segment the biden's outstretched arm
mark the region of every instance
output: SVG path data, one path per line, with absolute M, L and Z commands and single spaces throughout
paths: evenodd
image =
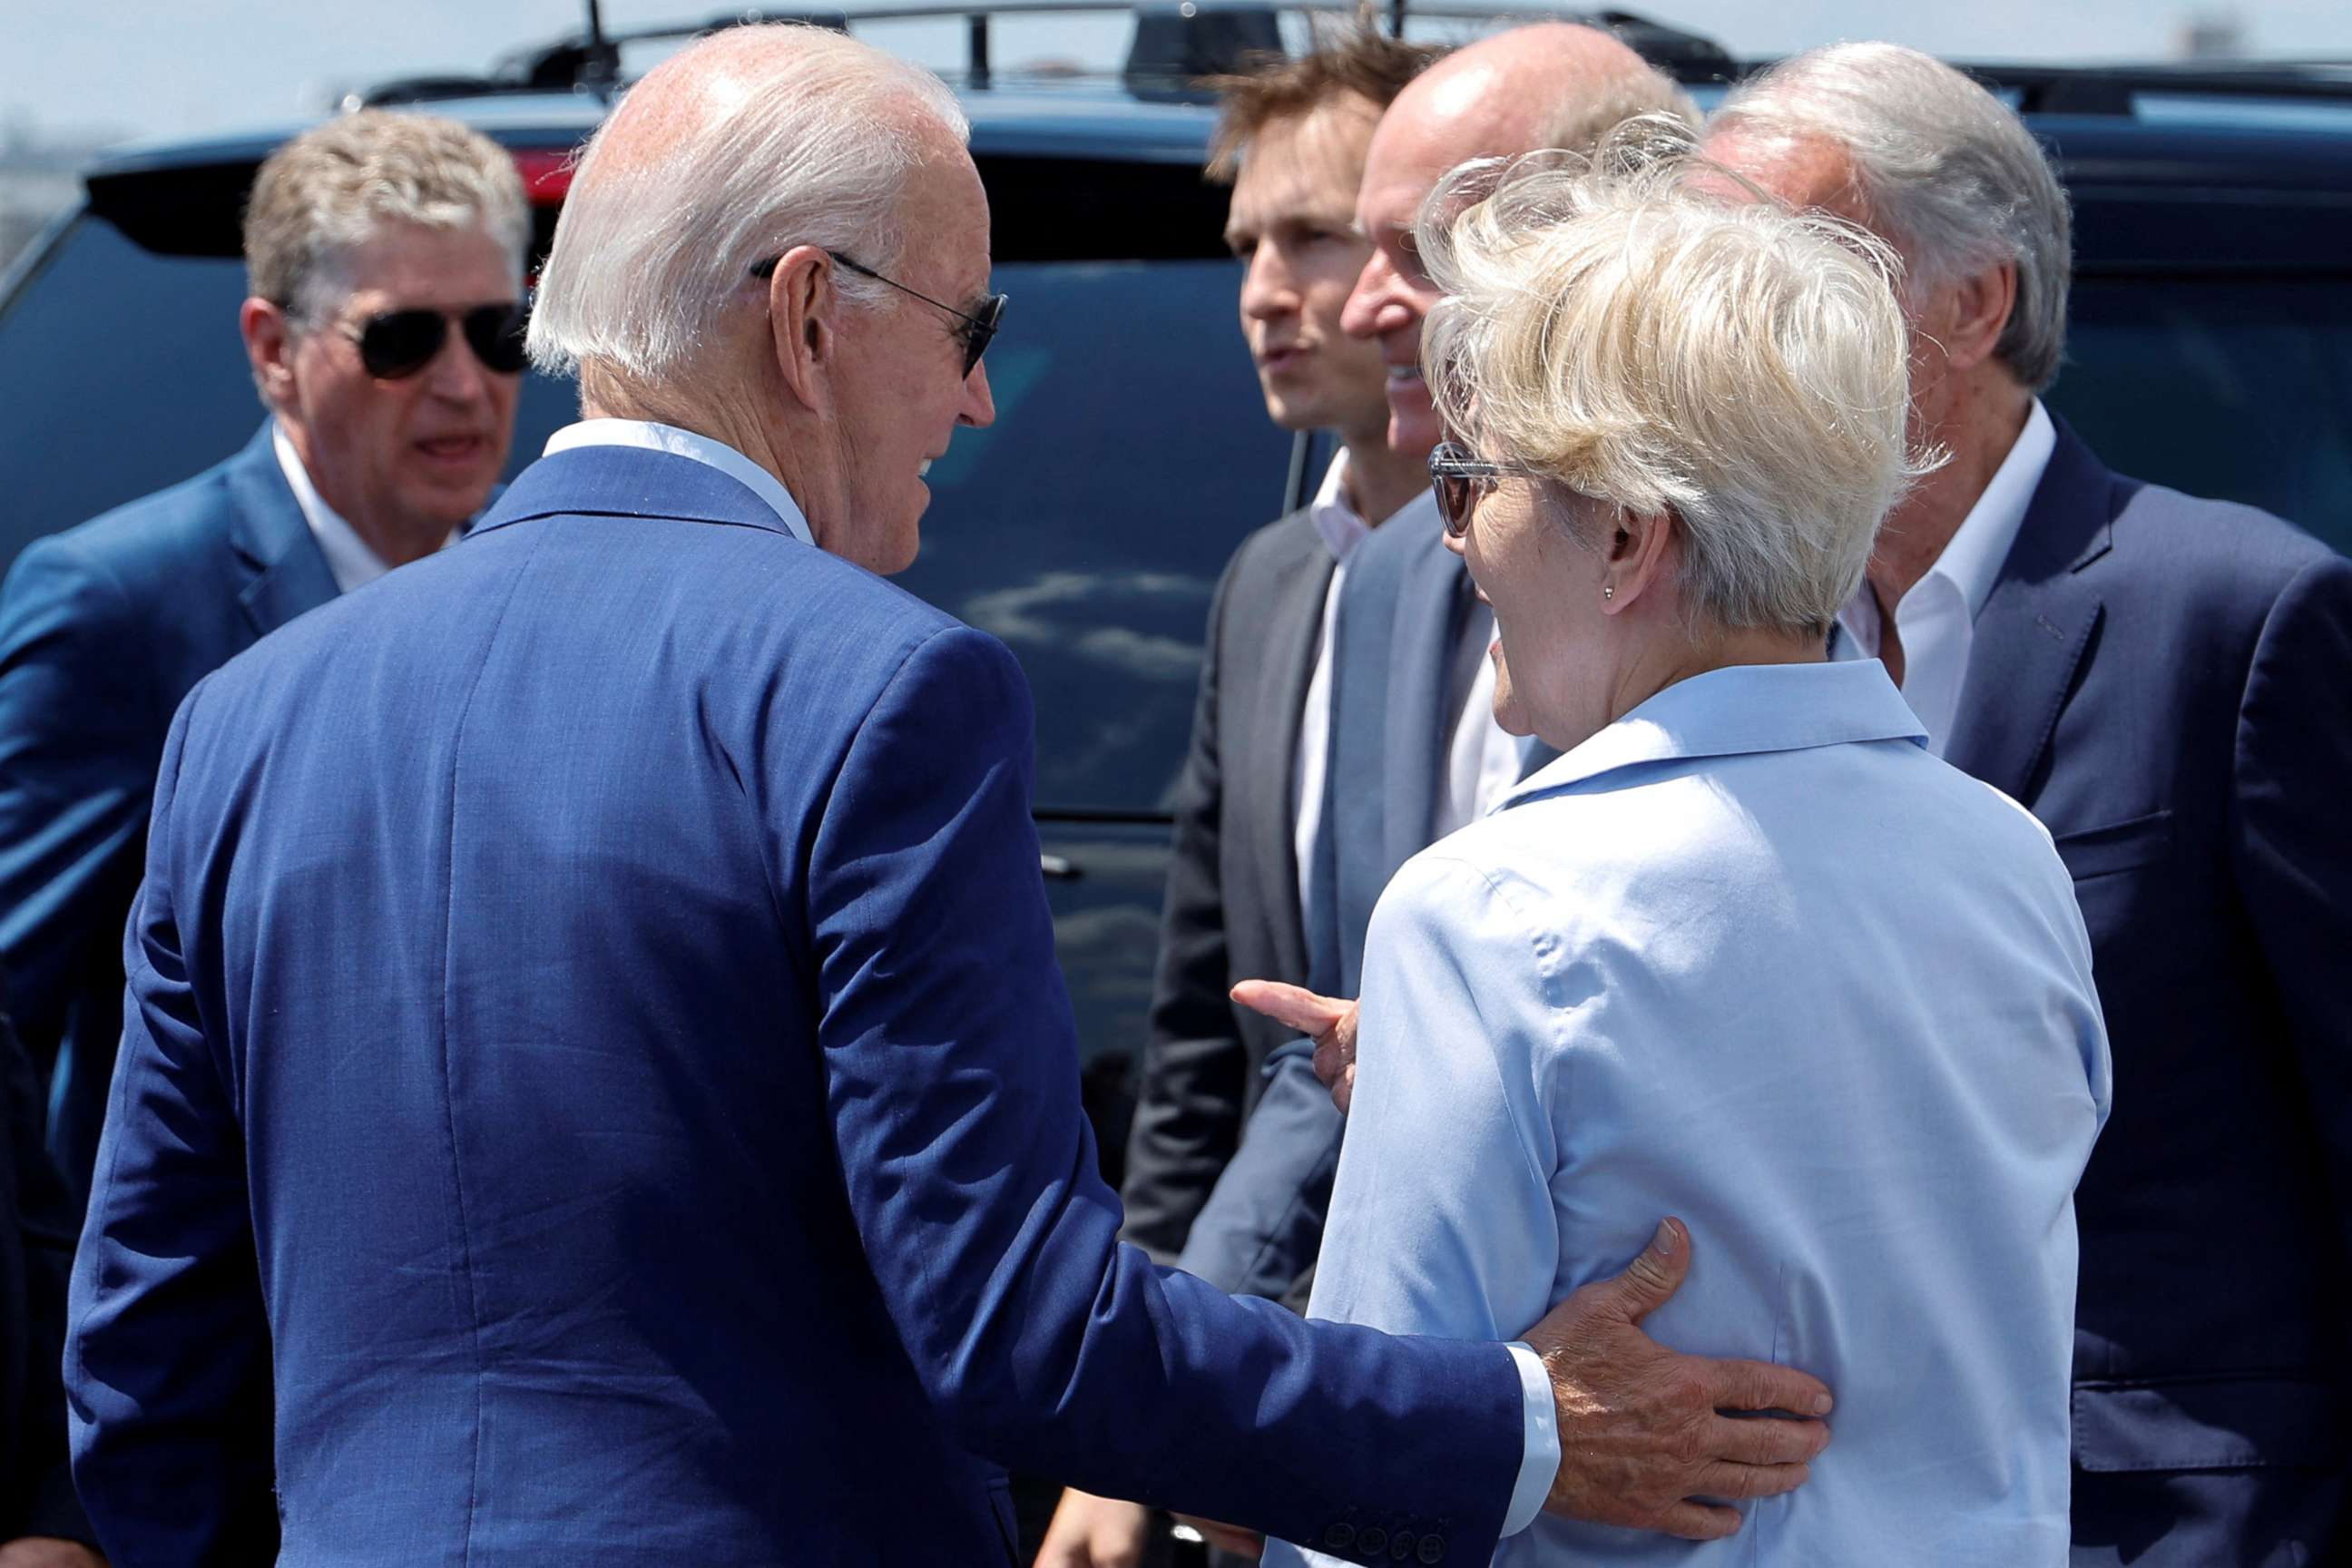
M 1351 1517 L 1444 1533 L 1449 1556 L 1477 1562 L 1492 1550 L 1519 1468 L 1524 1406 L 1518 1370 L 1504 1345 L 1392 1339 L 1364 1330 L 1304 1324 L 1271 1303 L 1235 1301 L 1118 1243 L 1118 1203 L 1097 1176 L 1096 1148 L 1079 1109 L 1075 1028 L 1056 966 L 1031 818 L 1032 721 L 1026 688 L 1010 654 L 992 638 L 956 627 L 917 647 L 865 721 L 835 779 L 811 847 L 809 882 L 824 1012 L 820 1033 L 844 1173 L 867 1256 L 911 1359 L 945 1420 L 978 1453 L 1082 1487 L 1312 1540 Z

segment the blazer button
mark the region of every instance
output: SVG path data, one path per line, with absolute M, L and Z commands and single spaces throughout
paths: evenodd
M 1445 1544 L 1441 1535 L 1431 1533 L 1421 1536 L 1418 1552 L 1419 1560 L 1423 1564 L 1433 1565 L 1438 1563 L 1444 1559 L 1445 1552 Z
M 1356 1531 L 1352 1526 L 1343 1521 L 1334 1523 L 1328 1527 L 1324 1539 L 1324 1545 L 1335 1551 L 1346 1552 L 1355 1544 Z
M 1409 1530 L 1400 1530 L 1392 1536 L 1390 1550 L 1390 1556 L 1392 1561 L 1401 1563 L 1412 1561 L 1415 1553 L 1416 1538 Z
M 1381 1527 L 1374 1525 L 1366 1528 L 1360 1532 L 1357 1539 L 1358 1549 L 1360 1554 L 1370 1559 L 1377 1559 L 1385 1552 L 1389 1542 L 1388 1533 Z

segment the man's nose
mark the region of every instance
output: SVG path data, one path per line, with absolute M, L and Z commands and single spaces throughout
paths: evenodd
M 1342 331 L 1357 339 L 1375 338 L 1381 331 L 1380 317 L 1382 306 L 1389 301 L 1394 273 L 1377 250 L 1368 259 L 1341 310 L 1340 323 Z
M 488 396 L 489 371 L 481 362 L 456 322 L 452 322 L 442 346 L 425 370 L 429 389 L 436 396 L 454 403 L 474 403 Z
M 1261 244 L 1253 251 L 1245 270 L 1240 302 L 1244 316 L 1255 320 L 1266 320 L 1297 309 L 1297 292 L 1290 269 L 1283 263 L 1273 246 Z
M 964 381 L 962 401 L 958 413 L 959 424 L 975 428 L 985 427 L 993 423 L 995 413 L 985 361 L 975 365 Z

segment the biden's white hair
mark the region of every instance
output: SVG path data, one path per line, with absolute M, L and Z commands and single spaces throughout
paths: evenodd
M 1879 522 L 1922 468 L 1906 448 L 1907 328 L 1895 291 L 1901 263 L 1885 242 L 1835 217 L 1794 212 L 1687 154 L 1687 138 L 1654 121 L 1624 127 L 1589 158 L 1555 152 L 1456 170 L 1424 205 L 1416 238 L 1445 300 L 1430 315 L 1423 353 L 1428 383 L 1447 425 L 1479 453 L 1635 515 L 1675 517 L 1682 539 L 1681 595 L 1695 625 L 1822 633 L 1861 580 Z
M 553 374 L 600 363 L 639 381 L 661 383 L 688 366 L 756 264 L 802 244 L 838 251 L 877 271 L 892 270 L 906 239 L 894 219 L 909 174 L 926 156 L 925 122 L 964 142 L 969 122 L 950 90 L 933 74 L 836 33 L 795 23 L 727 28 L 666 61 L 621 103 L 583 151 L 538 289 L 528 340 L 533 363 Z M 618 160 L 607 152 L 643 96 L 684 72 L 700 77 L 688 110 L 677 113 L 676 89 L 659 93 L 659 111 L 683 121 L 655 160 L 637 158 L 641 135 Z M 835 271 L 835 288 L 855 301 L 880 299 L 883 288 L 844 268 Z
M 1737 88 L 1709 122 L 1709 135 L 1729 134 L 1770 144 L 1825 143 L 1845 153 L 1864 220 L 1909 256 L 1915 286 L 1948 282 L 2005 260 L 2015 267 L 2018 297 L 1995 353 L 2020 383 L 2038 393 L 2056 379 L 2063 355 L 2073 254 L 2068 200 L 2039 142 L 2012 110 L 1969 76 L 1916 49 L 1884 42 L 1840 43 L 1793 57 Z

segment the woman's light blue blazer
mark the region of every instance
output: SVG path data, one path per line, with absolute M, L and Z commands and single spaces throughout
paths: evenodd
M 1738 1536 L 1705 1545 L 1546 1519 L 1501 1545 L 1498 1564 L 2063 1565 L 2068 1546 L 2070 1363 L 2077 1250 L 2071 1195 L 2109 1107 L 2109 1055 L 2074 889 L 2047 834 L 2021 806 L 1933 757 L 1899 694 L 1877 662 L 1724 668 L 1675 684 L 1530 778 L 1493 814 L 1415 857 L 1384 892 L 1368 934 L 1359 1076 L 1311 1314 L 1392 1331 L 1512 1339 L 1575 1287 L 1622 1270 L 1668 1214 L 1694 1235 L 1690 1277 L 1646 1326 L 1663 1343 L 1695 1353 L 1778 1360 L 1823 1377 L 1838 1395 L 1832 1444 L 1800 1491 L 1748 1505 Z

